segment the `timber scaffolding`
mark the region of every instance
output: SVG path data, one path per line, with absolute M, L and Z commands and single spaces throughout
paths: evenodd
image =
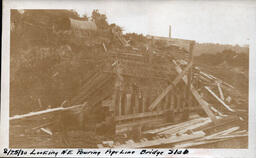
M 234 109 L 225 103 L 230 101 L 224 98 L 223 89 L 234 89 L 234 87 L 223 81 L 211 75 L 201 71 L 198 67 L 193 67 L 193 50 L 194 42 L 192 42 L 190 48 L 190 53 L 186 58 L 180 59 L 175 59 L 166 55 L 157 57 L 160 61 L 155 63 L 148 56 L 127 54 L 115 54 L 113 62 L 110 66 L 106 66 L 101 70 L 107 73 L 114 74 L 115 78 L 113 85 L 114 87 L 112 92 L 110 108 L 114 113 L 115 127 L 115 134 L 127 133 L 128 132 L 134 135 L 133 139 L 127 139 L 121 142 L 117 141 L 104 141 L 97 147 L 133 148 L 156 147 L 170 147 L 170 145 L 174 147 L 196 147 L 221 148 L 224 143 L 226 147 L 237 148 L 247 148 L 247 139 L 248 117 L 246 113 Z M 189 120 L 189 114 L 194 113 L 206 114 L 207 117 L 201 117 Z M 212 90 L 218 88 L 218 95 Z M 215 100 L 207 99 L 212 96 Z
M 239 112 L 227 105 L 222 89 L 229 88 L 235 88 L 230 85 L 213 76 L 202 71 L 193 65 L 193 47 L 195 43 L 192 40 L 189 52 L 170 52 L 167 54 L 148 50 L 142 53 L 136 53 L 138 50 L 119 49 L 107 50 L 105 44 L 102 45 L 106 54 L 104 58 L 97 61 L 89 61 L 94 62 L 98 65 L 97 70 L 91 72 L 88 78 L 81 88 L 79 94 L 71 99 L 68 103 L 69 107 L 45 111 L 45 112 L 74 110 L 72 105 L 80 105 L 93 108 L 97 105 L 104 108 L 108 113 L 102 122 L 106 124 L 114 127 L 113 134 L 126 136 L 123 141 L 104 141 L 97 147 L 115 147 L 119 148 L 128 147 L 138 148 L 143 147 L 166 147 L 173 143 L 178 147 L 193 147 L 235 138 L 247 138 L 247 114 Z M 14 120 L 41 114 L 32 113 L 28 116 L 14 116 L 9 119 Z M 197 118 L 191 120 L 190 115 L 196 113 L 206 116 Z M 79 107 L 78 112 L 84 114 L 88 109 Z M 213 91 L 213 87 L 217 87 L 219 96 Z M 207 99 L 212 96 L 215 100 Z M 173 57 L 177 55 L 183 58 Z M 102 126 L 97 123 L 97 127 Z M 123 39 L 118 36 L 120 40 Z
M 183 58 L 173 58 L 173 56 L 167 54 L 146 52 L 142 53 L 126 52 L 122 50 L 114 51 L 106 51 L 107 56 L 99 67 L 99 69 L 84 86 L 86 89 L 71 101 L 72 104 L 77 104 L 86 101 L 90 107 L 99 104 L 107 109 L 110 113 L 106 120 L 110 117 L 112 121 L 108 123 L 114 126 L 114 134 L 119 135 L 128 134 L 132 140 L 126 140 L 122 143 L 113 141 L 102 142 L 98 147 L 162 147 L 175 143 L 197 139 L 195 144 L 188 142 L 188 146 L 199 146 L 202 144 L 206 144 L 237 138 L 247 139 L 247 134 L 246 125 L 247 114 L 236 111 L 226 104 L 222 89 L 234 89 L 234 87 L 209 74 L 203 72 L 198 68 L 193 66 L 193 49 L 194 43 L 192 40 L 189 52 L 169 52 L 170 54 L 175 53 L 183 53 Z M 189 120 L 190 114 L 198 113 L 209 117 L 205 118 L 201 117 L 193 120 Z M 219 96 L 211 89 L 218 88 Z M 233 132 L 238 132 L 238 134 L 226 136 Z M 212 97 L 216 100 L 213 101 L 208 97 Z M 138 142 L 133 141 L 139 138 Z M 148 135 L 152 140 L 148 140 Z M 79 102 L 73 102 L 75 100 Z M 210 132 L 215 131 L 215 133 Z
M 192 71 L 192 55 L 187 56 L 189 63 L 190 62 L 182 72 L 176 71 L 176 67 L 174 58 L 157 54 L 150 52 L 140 53 L 128 52 L 121 50 L 116 51 L 107 51 L 107 57 L 100 63 L 98 71 L 94 72 L 81 89 L 81 92 L 71 100 L 71 105 L 87 102 L 88 106 L 94 106 L 99 103 L 103 107 L 107 107 L 107 109 L 112 115 L 114 122 L 111 123 L 115 125 L 115 134 L 118 134 L 130 132 L 137 130 L 141 133 L 141 129 L 148 124 L 158 124 L 170 122 L 176 122 L 182 120 L 187 120 L 188 116 L 190 112 L 202 111 L 202 107 L 198 104 L 202 104 L 205 111 L 214 119 L 213 115 L 206 105 L 201 103 L 201 99 L 190 96 L 191 91 L 188 85 L 191 85 Z M 188 83 L 182 83 L 182 78 L 188 74 Z M 191 53 L 193 48 L 193 42 L 191 48 Z

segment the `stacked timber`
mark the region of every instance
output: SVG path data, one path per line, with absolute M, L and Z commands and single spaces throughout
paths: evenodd
M 243 139 L 243 140 L 247 139 L 248 134 L 246 129 L 243 128 L 240 123 L 230 125 L 230 121 L 238 121 L 238 119 L 234 117 L 217 117 L 217 120 L 223 124 L 217 126 L 213 124 L 209 118 L 204 118 L 200 117 L 195 119 L 184 122 L 155 129 L 144 131 L 142 135 L 139 139 L 133 139 L 135 140 L 128 139 L 122 143 L 121 144 L 118 140 L 113 143 L 112 147 L 119 148 L 143 148 L 148 147 L 152 148 L 167 147 L 174 147 L 181 148 L 194 147 L 211 144 L 213 148 L 218 146 L 218 142 L 225 143 L 225 141 L 229 142 L 235 139 Z M 232 144 L 227 143 L 226 146 L 232 147 Z M 241 145 L 236 148 L 243 147 L 247 146 Z M 104 147 L 110 147 L 105 144 Z M 209 132 L 209 128 L 211 128 L 211 132 Z M 99 143 L 98 146 L 102 146 Z

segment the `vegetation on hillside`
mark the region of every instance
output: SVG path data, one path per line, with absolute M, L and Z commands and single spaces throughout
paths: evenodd
M 98 31 L 93 31 L 75 30 L 71 29 L 68 18 L 85 20 L 89 18 L 85 16 L 81 18 L 74 10 L 27 10 L 22 14 L 17 10 L 11 10 L 11 23 L 12 27 L 11 32 L 11 50 L 10 54 L 11 58 L 10 69 L 10 108 L 11 115 L 19 113 L 25 113 L 42 109 L 48 106 L 57 107 L 65 100 L 69 100 L 74 95 L 78 93 L 78 90 L 82 83 L 88 76 L 89 73 L 97 68 L 97 64 L 91 63 L 87 61 L 91 58 L 100 59 L 104 58 L 104 49 L 102 45 L 103 42 L 109 44 L 109 39 L 112 35 L 110 31 L 111 27 L 108 23 L 105 15 L 99 13 L 97 10 L 93 11 L 92 17 L 98 27 Z
M 225 50 L 229 50 L 239 53 L 249 53 L 249 47 L 247 46 L 243 46 L 235 45 L 235 46 L 233 45 L 213 43 L 196 43 L 195 47 L 194 48 L 195 51 L 194 55 L 197 56 L 204 54 L 215 54 L 221 52 Z
M 195 64 L 199 66 L 205 71 L 212 74 L 221 79 L 231 84 L 232 85 L 241 92 L 241 96 L 242 94 L 247 99 L 248 95 L 248 91 L 249 81 L 248 77 L 249 75 L 249 53 L 238 53 L 232 50 L 229 49 L 215 54 L 203 54 L 199 56 L 195 57 Z

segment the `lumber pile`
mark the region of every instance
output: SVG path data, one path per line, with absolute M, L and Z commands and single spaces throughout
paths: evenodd
M 108 147 L 123 148 L 143 148 L 148 147 L 152 148 L 165 147 L 170 147 L 185 148 L 200 145 L 206 144 L 226 141 L 230 139 L 233 139 L 242 137 L 246 138 L 248 135 L 248 131 L 241 126 L 242 121 L 237 118 L 232 117 L 232 118 L 225 117 L 225 118 L 221 117 L 217 117 L 217 120 L 223 124 L 217 125 L 212 124 L 210 118 L 204 118 L 200 117 L 195 119 L 184 122 L 178 124 L 166 126 L 161 128 L 144 131 L 142 135 L 139 139 L 126 140 L 122 140 L 123 144 L 118 141 L 112 142 L 112 145 L 106 144 L 98 144 L 98 146 Z M 231 120 L 233 121 L 232 125 L 229 125 Z

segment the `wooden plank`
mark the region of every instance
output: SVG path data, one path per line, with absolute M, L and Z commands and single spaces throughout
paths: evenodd
M 153 102 L 149 107 L 150 110 L 153 110 L 166 95 L 169 91 L 173 89 L 174 86 L 178 83 L 179 83 L 179 82 L 188 70 L 189 70 L 193 63 L 191 61 L 184 70 L 185 71 L 180 72 L 179 74 L 172 83 L 172 84 L 167 87 Z
M 157 74 L 150 74 L 151 72 L 149 71 L 148 73 L 142 72 L 129 72 L 125 71 L 120 73 L 121 75 L 131 77 L 142 78 L 146 79 L 144 78 L 150 78 L 159 80 L 163 80 L 168 81 L 169 79 L 169 75 L 171 74 L 159 74 L 161 75 Z M 115 72 L 104 70 L 103 71 L 103 72 L 108 73 L 115 73 Z
M 223 101 L 225 100 L 222 89 L 221 88 L 220 84 L 221 83 L 217 82 L 217 86 L 219 91 L 220 97 Z
M 150 130 L 144 131 L 143 134 L 156 134 L 162 132 L 164 132 L 171 129 L 172 130 L 176 129 L 177 128 L 181 129 L 186 126 L 188 126 L 192 124 L 204 122 L 205 121 L 210 119 L 207 118 L 199 118 L 195 119 L 184 122 L 173 125 L 166 126 L 161 128 Z
M 119 146 L 115 146 L 115 148 L 141 148 L 157 146 L 165 144 L 171 144 L 180 142 L 185 141 L 191 140 L 204 137 L 205 135 L 206 134 L 202 131 L 197 131 L 199 132 L 195 132 L 189 135 L 185 134 L 180 136 L 173 136 L 166 138 L 161 138 L 153 140 L 149 140 L 144 142 L 140 142 L 131 144 L 123 144 Z
M 196 128 L 206 124 L 209 123 L 210 119 L 209 118 L 207 119 L 197 119 L 185 122 L 175 125 L 174 126 L 173 128 L 169 128 L 169 129 L 158 133 L 161 135 L 162 134 L 169 134 L 184 133 L 188 130 L 196 129 Z
M 112 77 L 109 75 L 102 75 L 100 76 L 94 80 L 94 83 L 92 83 L 87 87 L 84 89 L 82 89 L 82 91 L 78 96 L 74 97 L 71 101 L 71 103 L 77 104 L 82 102 L 86 100 L 89 96 L 98 91 L 98 89 L 99 89 L 104 86 L 107 82 L 112 81 Z
M 212 94 L 224 107 L 228 110 L 232 112 L 236 112 L 231 108 L 221 99 L 208 87 L 206 85 L 205 87 L 208 91 L 208 93 L 209 91 L 211 95 Z
M 224 115 L 212 106 L 211 105 L 211 109 L 220 116 L 226 116 Z
M 117 117 L 116 118 L 117 121 L 132 119 L 137 119 L 145 117 L 151 117 L 163 114 L 168 111 L 170 110 L 168 108 L 167 110 L 159 111 L 155 111 L 151 112 L 153 111 L 147 112 L 134 114 L 124 115 Z
M 138 126 L 136 127 L 140 126 L 145 125 L 150 123 L 151 125 L 155 123 L 157 124 L 162 123 L 165 121 L 161 118 L 149 118 L 145 119 L 141 119 L 136 121 L 119 124 L 116 124 L 116 133 L 118 133 L 129 130 L 129 128 L 131 128 L 135 126 Z
M 102 44 L 105 52 L 107 52 L 107 49 L 105 43 L 103 42 Z
M 233 150 L 234 146 L 236 148 L 248 148 L 248 144 L 240 143 L 243 142 L 247 142 L 247 140 L 248 136 L 244 135 L 240 135 L 242 136 L 229 137 L 217 139 L 210 140 L 192 141 L 183 142 L 174 146 L 176 148 L 232 148 Z
M 103 86 L 105 87 L 103 87 L 94 93 L 93 92 L 92 96 L 87 99 L 88 103 L 89 106 L 91 107 L 98 103 L 99 103 L 108 97 L 111 97 L 111 94 L 113 94 L 112 89 L 113 87 L 111 83 L 107 83 Z
M 211 106 L 202 98 L 201 98 L 200 94 L 196 91 L 197 90 L 191 89 L 192 93 L 203 109 L 206 113 L 211 119 L 214 123 L 217 123 L 217 121 L 216 117 L 210 109 L 209 107 Z
M 76 105 L 68 107 L 61 107 L 49 109 L 44 110 L 35 112 L 31 112 L 26 114 L 21 115 L 17 115 L 10 117 L 9 118 L 10 121 L 21 119 L 23 119 L 29 117 L 36 116 L 49 113 L 61 111 L 71 110 L 75 108 L 85 107 L 84 106 L 88 103 L 83 103 L 85 104 Z
M 205 140 L 210 139 L 218 139 L 219 136 L 222 136 L 237 130 L 241 127 L 238 126 L 234 127 L 221 131 L 205 137 L 202 139 L 204 140 L 207 139 Z
M 231 85 L 215 77 L 214 76 L 201 71 L 200 70 L 200 74 L 206 77 L 211 80 L 220 81 L 225 85 L 233 89 L 235 88 Z
M 214 123 L 217 123 L 217 121 L 216 117 L 210 109 L 209 106 L 210 106 L 200 95 L 194 88 L 192 84 L 191 86 L 191 91 L 193 95 L 198 102 L 206 113 L 211 119 Z M 176 70 L 178 73 L 182 73 L 182 68 L 181 70 L 180 66 L 177 65 L 175 61 L 174 62 L 173 60 L 174 64 L 176 64 Z M 186 75 L 184 76 L 183 74 L 183 78 L 182 78 L 186 85 L 187 84 L 188 84 L 187 76 Z
M 38 126 L 32 128 L 32 130 L 34 130 L 48 126 L 52 125 L 53 124 L 57 122 L 51 121 L 53 122 L 49 122 L 42 124 L 41 124 Z
M 101 77 L 101 74 L 100 73 L 96 73 L 92 75 L 91 76 L 88 80 L 81 88 L 82 91 L 79 93 L 80 94 L 72 98 L 70 102 L 72 103 L 77 102 L 77 99 L 78 101 L 81 97 L 82 96 L 86 95 L 88 91 L 88 90 L 90 87 L 95 81 L 97 79 Z

